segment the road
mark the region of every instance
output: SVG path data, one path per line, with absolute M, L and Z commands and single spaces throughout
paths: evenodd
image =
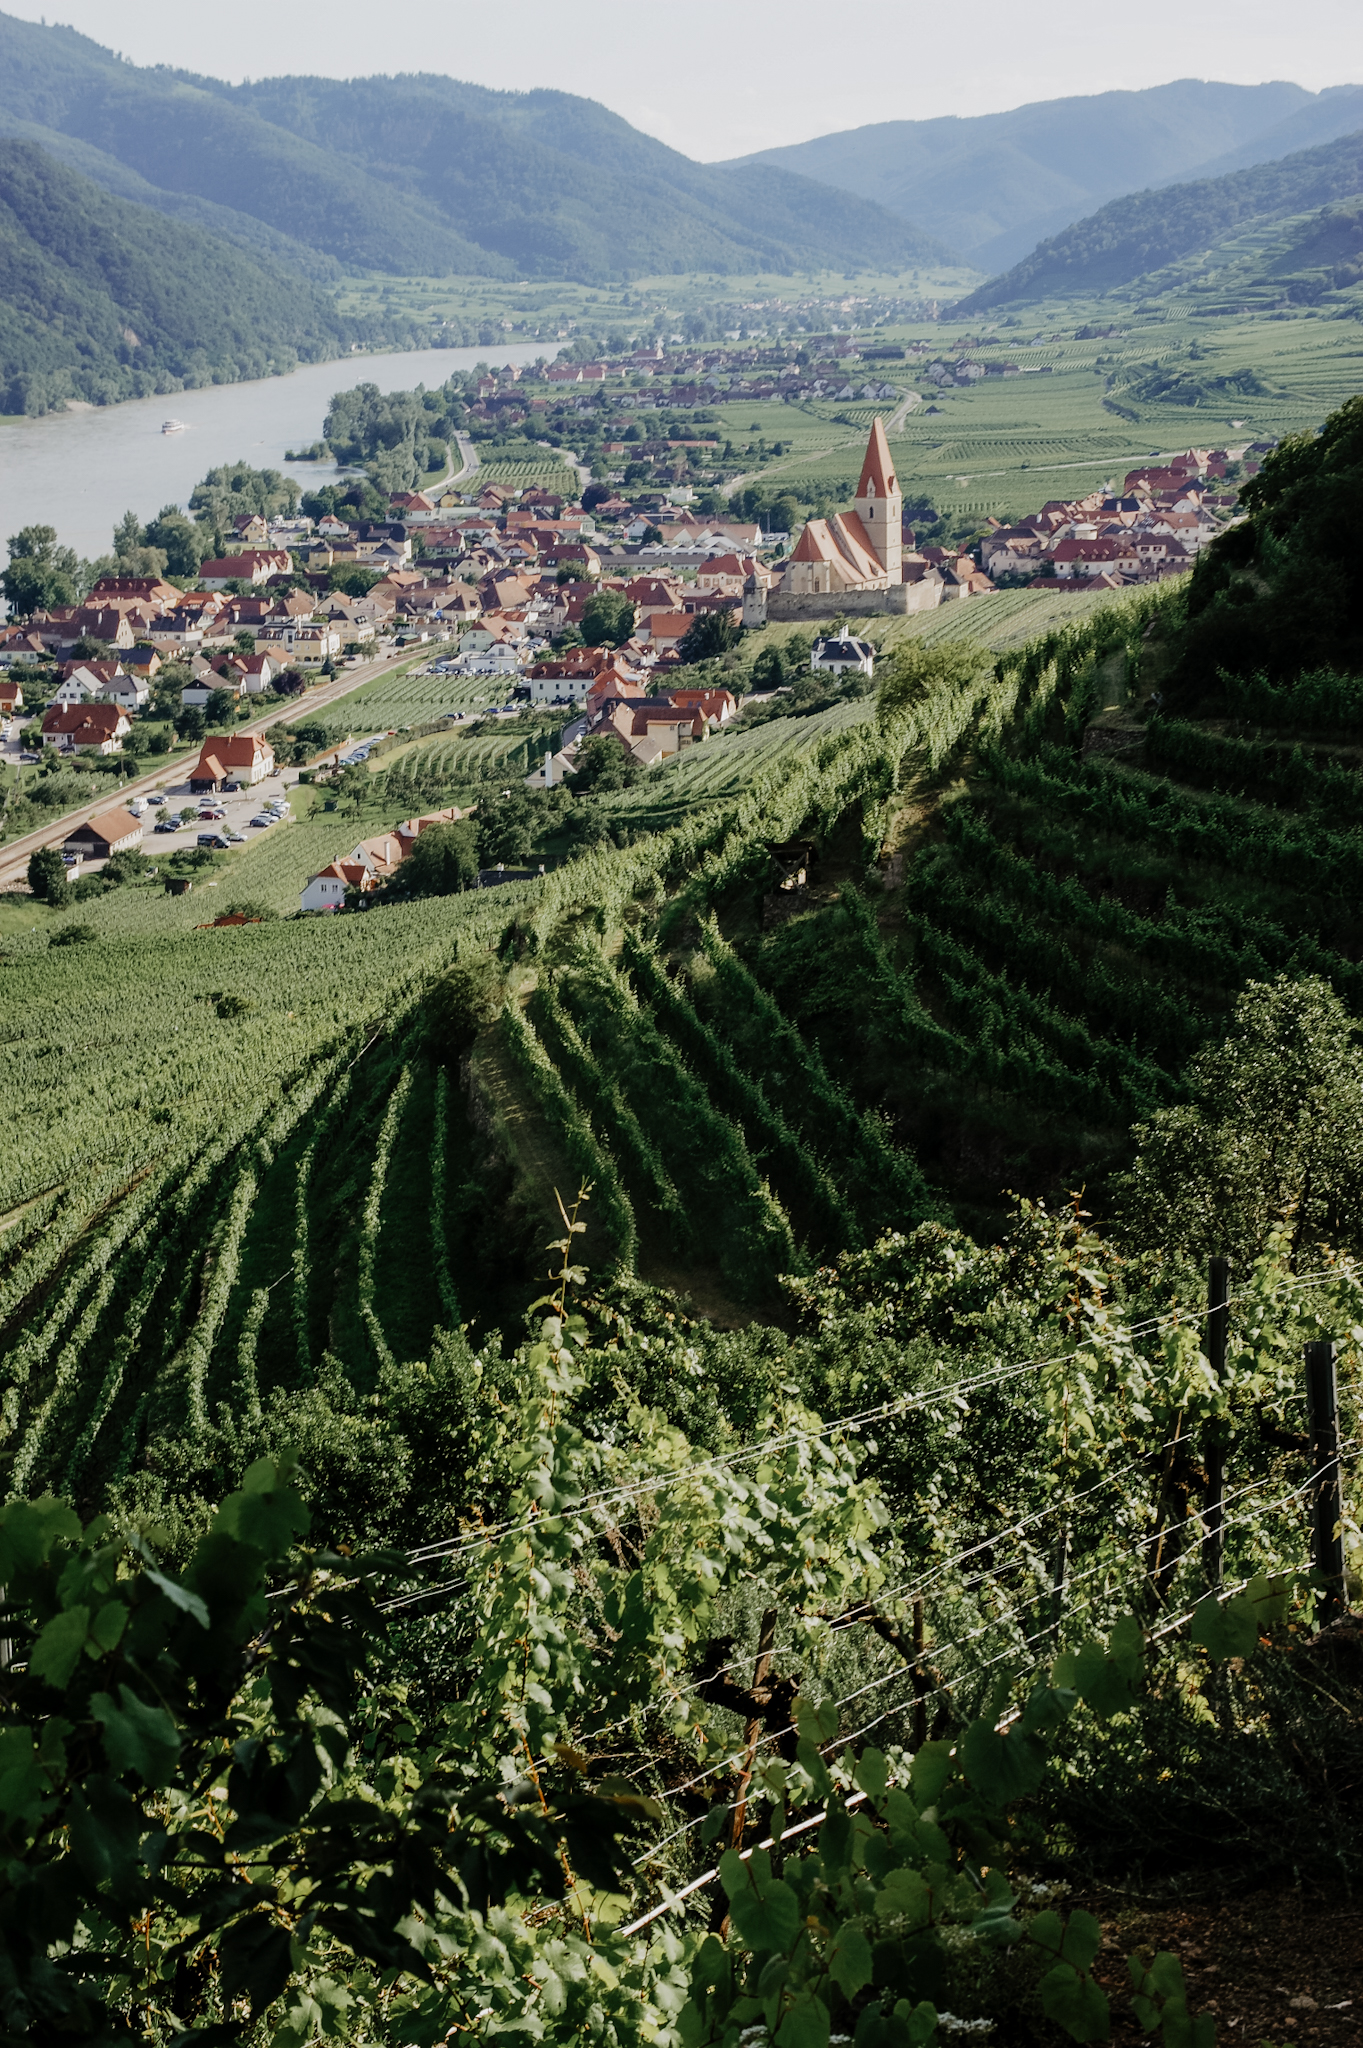
M 198 746 L 180 753 L 159 757 L 154 771 L 123 784 L 116 797 L 104 796 L 99 801 L 72 811 L 0 848 L 0 888 L 24 876 L 30 856 L 42 846 L 61 845 L 74 829 L 102 811 L 119 807 L 133 797 L 184 786 L 188 769 L 199 756 Z M 409 652 L 365 664 L 312 689 L 300 699 L 273 699 L 269 711 L 232 729 L 236 733 L 259 733 L 301 709 L 314 709 L 334 702 L 378 677 L 410 662 L 413 658 Z M 166 851 L 175 850 L 168 841 Z
M 454 437 L 464 464 L 459 471 L 441 480 L 441 484 L 459 485 L 471 478 L 480 466 L 480 459 L 473 441 L 468 437 L 457 432 Z

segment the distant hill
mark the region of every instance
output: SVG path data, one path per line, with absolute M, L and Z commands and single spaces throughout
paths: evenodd
M 1197 178 L 1212 178 L 1312 148 L 1363 129 L 1363 85 L 1329 88 L 1280 122 L 1238 146 L 1193 167 Z M 1154 182 L 1184 182 L 1183 176 Z
M 1148 89 L 1062 98 L 977 117 L 884 122 L 758 153 L 738 164 L 778 167 L 860 193 L 940 235 L 976 267 L 990 272 L 1015 263 L 1037 243 L 1123 193 L 1227 170 L 1323 143 L 1363 125 L 1363 114 L 1350 109 L 1350 94 L 1363 101 L 1363 87 L 1313 94 L 1287 81 L 1251 86 L 1187 79 Z
M 29 142 L 0 139 L 0 413 L 42 412 L 68 398 L 103 403 L 219 380 L 263 376 L 339 353 L 350 336 L 327 297 L 295 274 L 214 235 L 114 197 Z
M 63 135 L 138 174 L 164 211 L 169 194 L 222 207 L 349 266 L 392 273 L 559 277 L 594 282 L 660 272 L 875 267 L 954 259 L 937 237 L 862 198 L 771 167 L 735 172 L 698 164 L 648 137 L 594 102 L 559 92 L 505 93 L 426 75 L 344 81 L 292 77 L 233 87 L 216 80 L 129 65 L 74 30 L 0 17 L 0 116 Z M 97 158 L 80 166 L 97 177 Z
M 1243 222 L 1284 218 L 1363 193 L 1363 134 L 1354 134 L 1323 146 L 1212 179 L 1137 193 L 1113 202 L 1041 245 L 1025 259 L 960 302 L 957 311 L 967 314 L 1017 302 L 1059 295 L 1089 295 L 1122 285 L 1211 246 Z

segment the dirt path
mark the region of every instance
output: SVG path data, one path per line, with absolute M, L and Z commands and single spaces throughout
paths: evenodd
M 1219 1903 L 1156 1907 L 1108 1897 L 1067 1901 L 1093 1911 L 1103 1925 L 1104 1939 L 1095 1972 L 1111 1997 L 1115 2048 L 1133 2048 L 1146 2040 L 1131 2013 L 1126 1955 L 1172 1951 L 1183 1964 L 1191 2009 L 1213 2015 L 1221 2044 L 1311 2043 L 1313 2048 L 1355 2048 L 1363 2018 L 1363 1907 L 1338 1895 L 1328 1899 L 1286 1889 L 1251 1894 Z

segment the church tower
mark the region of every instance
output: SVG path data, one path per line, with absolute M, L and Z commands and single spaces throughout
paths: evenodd
M 872 427 L 855 500 L 855 509 L 890 584 L 898 584 L 902 579 L 902 495 L 894 472 L 882 419 L 877 416 Z

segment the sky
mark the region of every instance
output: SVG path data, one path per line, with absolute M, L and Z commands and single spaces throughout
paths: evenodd
M 68 24 L 139 64 L 163 63 L 229 79 L 303 73 L 343 77 L 426 69 L 502 90 L 552 87 L 597 99 L 646 132 L 700 160 L 711 161 L 883 120 L 997 112 L 1035 100 L 1149 86 L 1188 76 L 1246 84 L 1286 78 L 1310 89 L 1363 81 L 1363 0 L 1322 0 L 1288 11 L 1279 0 L 1143 0 L 1137 9 L 1094 6 L 1091 0 L 1052 0 L 1042 9 L 952 9 L 918 0 L 863 0 L 844 14 L 825 0 L 786 0 L 774 7 L 696 0 L 672 7 L 641 7 L 633 0 L 511 0 L 499 6 L 456 0 L 408 0 L 390 16 L 367 0 L 330 0 L 324 9 L 260 0 L 144 0 L 113 10 L 106 0 L 58 0 L 46 19 Z M 40 7 L 9 0 L 5 11 L 37 22 Z

